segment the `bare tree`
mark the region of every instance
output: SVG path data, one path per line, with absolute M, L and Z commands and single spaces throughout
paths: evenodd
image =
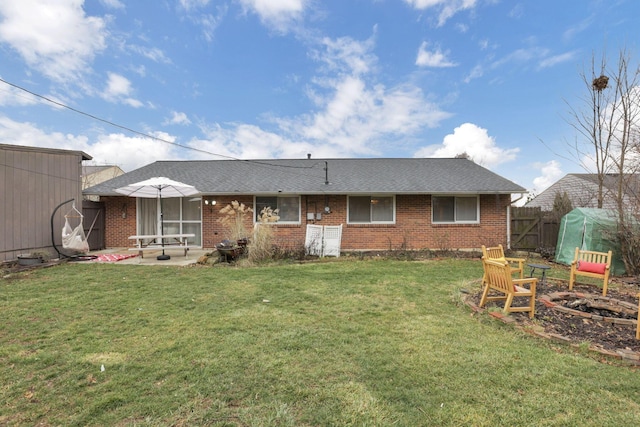
M 618 214 L 618 222 L 617 239 L 620 245 L 622 258 L 627 273 L 635 275 L 640 274 L 640 265 L 638 261 L 640 253 L 640 242 L 637 207 L 640 200 L 634 196 L 638 173 L 640 165 L 637 154 L 640 119 L 640 71 L 637 66 L 632 69 L 630 56 L 624 48 L 620 52 L 616 69 L 611 70 L 614 88 L 616 92 L 609 114 L 617 116 L 612 122 L 615 127 L 609 130 L 613 137 L 615 154 L 612 158 L 617 178 L 615 198 Z
M 604 54 L 601 59 L 600 64 L 596 64 L 595 53 L 591 59 L 591 64 L 589 72 L 583 71 L 580 76 L 587 90 L 587 94 L 582 100 L 583 109 L 577 110 L 570 106 L 570 123 L 582 138 L 577 138 L 574 147 L 580 164 L 585 170 L 590 171 L 592 167 L 588 164 L 590 159 L 595 166 L 598 185 L 597 196 L 597 206 L 601 209 L 603 204 L 604 184 L 605 177 L 611 165 L 610 158 L 613 135 L 607 130 L 612 128 L 610 121 L 614 116 L 607 114 L 603 114 L 603 105 L 609 105 L 610 96 L 609 85 L 609 77 L 605 76 L 607 62 Z
M 640 267 L 637 260 L 640 253 L 640 240 L 637 228 L 637 214 L 632 207 L 637 206 L 640 199 L 630 202 L 629 197 L 631 185 L 635 185 L 636 177 L 640 164 L 638 160 L 638 146 L 640 127 L 640 68 L 631 66 L 631 58 L 626 48 L 622 48 L 615 63 L 609 64 L 605 53 L 597 64 L 595 55 L 592 55 L 590 70 L 580 75 L 587 89 L 587 94 L 582 100 L 582 110 L 571 109 L 571 124 L 581 137 L 576 139 L 574 148 L 581 164 L 588 172 L 591 168 L 589 162 L 595 166 L 598 186 L 597 193 L 597 206 L 602 209 L 606 183 L 615 178 L 614 198 L 617 209 L 618 230 L 615 236 L 620 244 L 622 258 L 629 274 L 640 274 Z

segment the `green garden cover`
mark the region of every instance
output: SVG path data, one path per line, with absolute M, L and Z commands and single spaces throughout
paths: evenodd
M 623 275 L 625 271 L 624 263 L 621 258 L 619 245 L 614 241 L 617 225 L 616 212 L 612 210 L 592 208 L 575 208 L 561 219 L 555 256 L 555 262 L 570 265 L 575 255 L 575 248 L 578 247 L 583 250 L 589 250 L 601 252 L 607 252 L 611 249 L 613 254 L 611 270 L 612 275 Z

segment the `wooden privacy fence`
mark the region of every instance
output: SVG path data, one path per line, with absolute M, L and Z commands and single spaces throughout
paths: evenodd
M 90 250 L 99 250 L 105 248 L 105 208 L 104 203 L 85 200 L 82 202 L 83 226 L 84 230 Z
M 521 250 L 535 250 L 539 248 L 556 248 L 557 240 L 559 229 L 559 220 L 542 211 L 539 207 L 511 207 L 511 248 Z

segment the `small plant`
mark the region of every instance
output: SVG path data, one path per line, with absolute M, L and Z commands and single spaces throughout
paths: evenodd
M 451 247 L 450 236 L 448 232 L 444 232 L 441 234 L 439 234 L 435 236 L 436 244 L 437 248 L 442 252 L 446 253 L 451 251 Z
M 229 240 L 236 241 L 247 237 L 247 233 L 245 225 L 245 216 L 253 214 L 253 209 L 247 207 L 244 203 L 240 203 L 237 201 L 232 201 L 230 204 L 220 209 L 221 216 L 218 220 L 226 229 L 228 235 L 225 237 Z
M 589 352 L 591 345 L 592 344 L 588 341 L 581 341 L 578 345 L 577 347 L 581 354 L 586 354 Z
M 553 247 L 537 247 L 536 252 L 544 259 L 553 259 L 555 256 L 555 248 Z
M 275 245 L 271 247 L 273 250 L 272 255 L 272 259 L 277 260 L 298 260 L 298 261 L 307 259 L 308 254 L 307 249 L 304 245 L 280 246 L 275 246 Z
M 31 258 L 38 258 L 42 260 L 44 262 L 48 262 L 51 258 L 51 256 L 49 252 L 44 250 L 38 250 L 30 253 Z

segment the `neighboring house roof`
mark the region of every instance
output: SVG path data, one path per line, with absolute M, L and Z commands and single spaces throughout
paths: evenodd
M 552 211 L 555 198 L 557 194 L 563 194 L 566 192 L 572 204 L 573 208 L 581 207 L 592 208 L 597 208 L 598 180 L 598 174 L 568 174 L 552 185 L 526 204 L 527 207 L 539 207 L 544 211 Z M 608 174 L 604 176 L 603 185 L 603 204 L 602 208 L 609 209 L 617 209 L 616 196 L 620 179 L 620 175 L 616 174 Z M 639 200 L 640 179 L 639 175 L 622 175 L 625 195 L 624 198 L 627 205 L 635 203 Z
M 120 175 L 125 173 L 120 167 L 113 165 L 82 165 L 82 175 L 85 176 L 103 172 L 111 170 L 118 171 Z
M 100 166 L 92 165 L 82 165 L 82 181 L 83 189 L 85 189 L 118 176 L 122 175 L 125 173 L 120 167 L 113 165 L 104 165 Z
M 464 158 L 445 159 L 441 158 L 375 158 L 371 159 L 354 158 L 350 159 L 285 159 L 243 160 L 179 161 L 158 161 L 87 189 L 84 194 L 108 196 L 119 195 L 114 189 L 156 176 L 162 176 L 194 186 L 203 194 L 250 194 L 254 195 L 279 193 L 288 194 L 495 194 L 525 193 L 526 189 Z

